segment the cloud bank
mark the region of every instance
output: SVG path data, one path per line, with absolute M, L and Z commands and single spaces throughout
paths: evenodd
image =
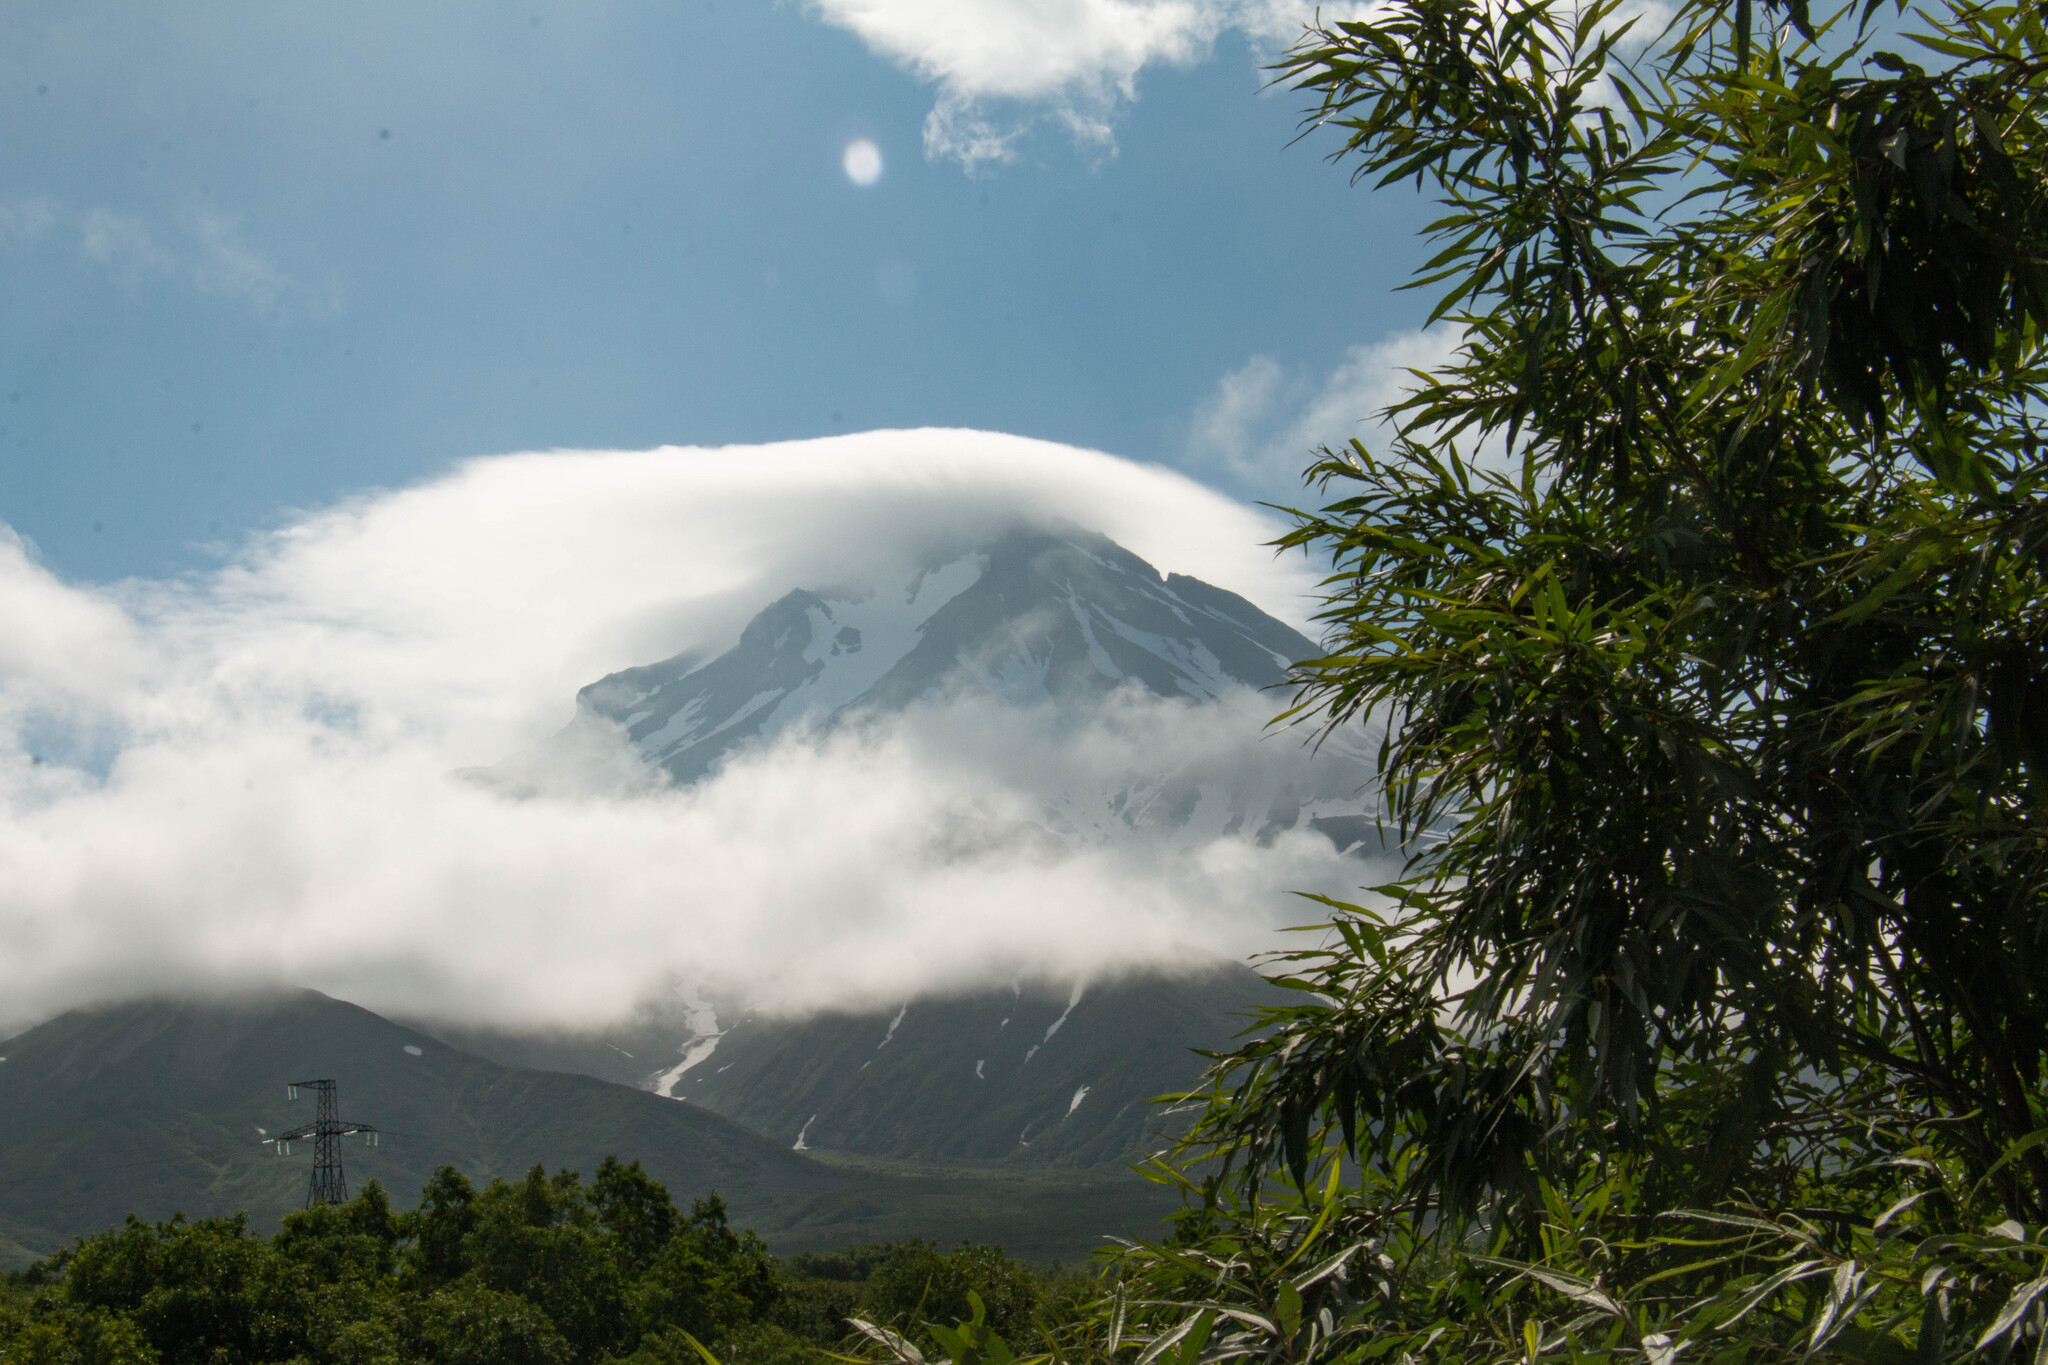
M 1135 98 L 1137 75 L 1149 65 L 1185 66 L 1208 56 L 1217 37 L 1234 29 L 1271 51 L 1297 40 L 1318 9 L 1304 0 L 812 0 L 813 10 L 825 21 L 857 34 L 869 48 L 937 86 L 937 100 L 924 128 L 926 155 L 974 166 L 1010 159 L 1020 138 L 1039 120 L 1051 119 L 1084 145 L 1110 150 L 1117 106 Z M 1325 7 L 1324 18 L 1348 17 L 1356 7 Z
M 919 430 L 745 448 L 531 454 L 472 461 L 431 484 L 356 499 L 276 531 L 207 580 L 91 587 L 59 582 L 17 538 L 0 539 L 0 1023 L 23 1023 L 79 1003 L 146 992 L 304 983 L 379 1009 L 491 1023 L 603 1024 L 682 978 L 717 981 L 770 1009 L 858 1005 L 1033 973 L 1073 976 L 1240 956 L 1268 945 L 1273 926 L 1300 918 L 1290 888 L 1341 890 L 1372 878 L 1315 835 L 1048 841 L 1040 795 L 1105 780 L 1163 749 L 1222 771 L 1300 762 L 1296 739 L 1259 737 L 1263 698 L 1216 710 L 1128 697 L 1077 732 L 961 700 L 890 725 L 785 737 L 696 786 L 509 798 L 456 773 L 527 748 L 568 721 L 574 690 L 609 671 L 693 648 L 723 649 L 758 608 L 791 588 L 883 577 L 1023 516 L 1095 526 L 1157 565 L 1231 588 L 1299 623 L 1312 573 L 1263 549 L 1274 523 L 1174 473 L 1047 443 L 973 432 Z

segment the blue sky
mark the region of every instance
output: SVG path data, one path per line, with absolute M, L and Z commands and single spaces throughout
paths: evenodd
M 256 532 L 365 491 L 420 483 L 470 456 L 525 450 L 749 443 L 929 424 L 1019 433 L 1176 466 L 1238 497 L 1284 495 L 1308 439 L 1341 439 L 1423 305 L 1393 288 L 1418 259 L 1423 209 L 1410 194 L 1356 189 L 1327 161 L 1328 135 L 1293 144 L 1300 98 L 1262 90 L 1259 69 L 1292 11 L 1231 0 L 1026 0 L 460 4 L 15 3 L 0 9 L 0 514 L 60 577 L 80 583 L 198 573 Z M 859 137 L 878 145 L 886 170 L 870 188 L 849 182 L 841 155 Z M 1001 155 L 961 155 L 976 131 Z

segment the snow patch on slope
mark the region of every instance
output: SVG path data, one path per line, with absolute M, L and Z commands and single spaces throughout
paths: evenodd
M 1025 1055 L 1024 1061 L 1027 1065 L 1032 1058 L 1059 1030 L 1071 1015 L 1081 999 L 1084 992 L 1084 985 L 1078 981 L 1073 988 L 1065 1010 L 1049 1026 L 1039 1044 L 1033 1046 Z
M 789 703 L 774 719 L 775 725 L 820 721 L 860 698 L 919 643 L 927 622 L 940 608 L 978 581 L 987 566 L 987 556 L 976 553 L 918 573 L 900 588 L 822 596 L 823 608 L 811 608 L 812 640 L 803 657 L 821 668 L 791 694 Z
M 645 1085 L 654 1093 L 665 1098 L 676 1099 L 674 1088 L 686 1073 L 711 1057 L 725 1033 L 719 1029 L 715 1009 L 703 996 L 696 985 L 685 985 L 677 991 L 690 1033 L 680 1046 L 681 1058 L 676 1065 L 653 1076 Z
M 707 697 L 691 698 L 657 729 L 633 740 L 633 747 L 647 763 L 659 765 L 680 751 L 704 743 L 738 727 L 757 722 L 759 739 L 768 740 L 785 731 L 819 726 L 859 699 L 918 644 L 931 616 L 981 578 L 989 558 L 978 552 L 920 570 L 896 586 L 858 587 L 815 594 L 799 620 L 787 622 L 773 640 L 776 650 L 786 646 L 800 627 L 807 640 L 796 659 L 802 666 L 800 679 L 760 690 L 712 724 Z M 622 719 L 628 729 L 646 711 Z M 620 716 L 615 700 L 606 700 L 612 716 Z
M 713 1035 L 707 1038 L 694 1039 L 684 1045 L 682 1058 L 676 1065 L 656 1075 L 652 1087 L 653 1093 L 665 1098 L 677 1099 L 673 1092 L 675 1087 L 686 1073 L 710 1057 L 717 1047 L 721 1035 Z
M 895 1017 L 891 1021 L 883 1038 L 877 1046 L 877 1051 L 886 1046 L 892 1040 L 894 1035 L 907 1013 L 909 1002 L 905 1002 Z

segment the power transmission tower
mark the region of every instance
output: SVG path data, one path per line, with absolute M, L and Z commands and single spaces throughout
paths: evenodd
M 377 1146 L 378 1132 L 368 1124 L 345 1123 L 339 1118 L 335 1082 L 330 1078 L 295 1082 L 288 1085 L 288 1100 L 296 1100 L 302 1087 L 314 1090 L 317 1104 L 315 1121 L 264 1140 L 275 1144 L 279 1155 L 288 1155 L 290 1142 L 312 1138 L 315 1143 L 315 1165 L 311 1175 L 305 1208 L 323 1204 L 344 1204 L 348 1196 L 339 1149 L 339 1139 L 350 1135 L 365 1134 L 368 1145 Z

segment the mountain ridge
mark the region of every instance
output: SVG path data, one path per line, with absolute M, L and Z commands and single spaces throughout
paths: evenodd
M 1161 1115 L 1149 1101 L 1196 1086 L 1206 1061 L 1199 1052 L 1227 1048 L 1261 1005 L 1279 1004 L 1285 994 L 1241 964 L 1180 973 L 1142 973 L 1080 987 L 1040 981 L 974 992 L 916 997 L 884 1010 L 828 1010 L 800 1020 L 756 1017 L 696 999 L 668 1018 L 581 1037 L 418 1025 L 460 1047 L 510 1064 L 539 1065 L 603 1076 L 704 1107 L 778 1140 L 874 1159 L 996 1162 L 1004 1165 L 1104 1169 L 1141 1159 L 1163 1144 Z
M 829 591 L 797 587 L 749 620 L 735 646 L 710 658 L 701 649 L 611 673 L 577 692 L 577 725 L 615 725 L 642 759 L 683 785 L 701 779 L 738 746 L 799 723 L 830 725 L 855 714 L 899 711 L 913 702 L 970 690 L 1014 704 L 1082 704 L 1130 682 L 1158 696 L 1212 700 L 1233 687 L 1266 688 L 1283 682 L 1289 665 L 1316 652 L 1311 641 L 1238 595 L 1179 573 L 1167 575 L 1102 535 L 1069 527 L 1059 532 L 1017 528 L 973 551 L 919 568 L 899 585 Z
M 328 1075 L 338 1080 L 342 1117 L 378 1127 L 380 1146 L 344 1145 L 345 1168 L 353 1186 L 377 1177 L 405 1207 L 438 1165 L 456 1165 L 477 1180 L 519 1176 L 536 1163 L 591 1172 L 605 1154 L 638 1161 L 682 1200 L 718 1189 L 740 1223 L 756 1227 L 779 1251 L 807 1250 L 911 1236 L 997 1241 L 1027 1256 L 1073 1258 L 1109 1235 L 1152 1224 L 1167 1204 L 1130 1174 L 957 1172 L 918 1176 L 825 1165 L 706 1109 L 583 1075 L 506 1067 L 316 991 L 292 991 L 208 1001 L 157 999 L 69 1012 L 0 1043 L 0 1238 L 39 1253 L 134 1215 L 149 1221 L 246 1211 L 264 1228 L 303 1201 L 312 1153 L 303 1146 L 284 1159 L 263 1144 L 268 1136 L 311 1118 L 310 1103 L 288 1104 L 285 1083 Z
M 1266 740 L 1259 690 L 1284 685 L 1292 664 L 1317 652 L 1312 641 L 1238 594 L 1180 573 L 1165 573 L 1102 534 L 1063 524 L 1014 527 L 873 585 L 793 588 L 760 610 L 725 651 L 698 649 L 608 674 L 577 692 L 577 718 L 556 737 L 557 758 L 610 753 L 602 772 L 686 788 L 793 730 L 800 742 L 842 726 L 975 736 L 974 760 L 1005 799 L 984 810 L 967 800 L 946 812 L 926 844 L 939 859 L 997 849 L 1043 861 L 1128 843 L 1162 866 L 1223 840 L 1268 847 L 1294 830 L 1316 834 L 1340 854 L 1377 855 L 1386 847 L 1355 802 L 1368 770 L 1342 741 L 1310 765 L 1300 747 Z M 1078 989 L 1073 981 L 1038 981 L 1007 999 L 934 987 L 902 1005 L 911 1023 L 895 1044 L 890 1009 L 831 1010 L 808 1020 L 749 1019 L 746 1001 L 667 1003 L 667 1020 L 577 1038 L 446 1027 L 442 1035 L 505 1062 L 538 1059 L 691 1099 L 787 1140 L 885 1158 L 1114 1162 L 1143 1155 L 1145 1099 L 1195 1083 L 1190 1047 L 1223 1047 L 1269 988 L 1241 964 L 1216 963 L 1204 970 L 1143 973 Z M 1014 1006 L 1044 1030 L 1076 1009 L 1061 1048 L 1086 1057 L 1074 1066 L 998 1036 Z M 1151 1018 L 1176 1018 L 1183 1032 L 1167 1043 Z M 1144 1040 L 1142 1063 L 1119 1052 L 1131 1039 Z M 529 774 L 548 768 L 546 756 L 520 765 Z

